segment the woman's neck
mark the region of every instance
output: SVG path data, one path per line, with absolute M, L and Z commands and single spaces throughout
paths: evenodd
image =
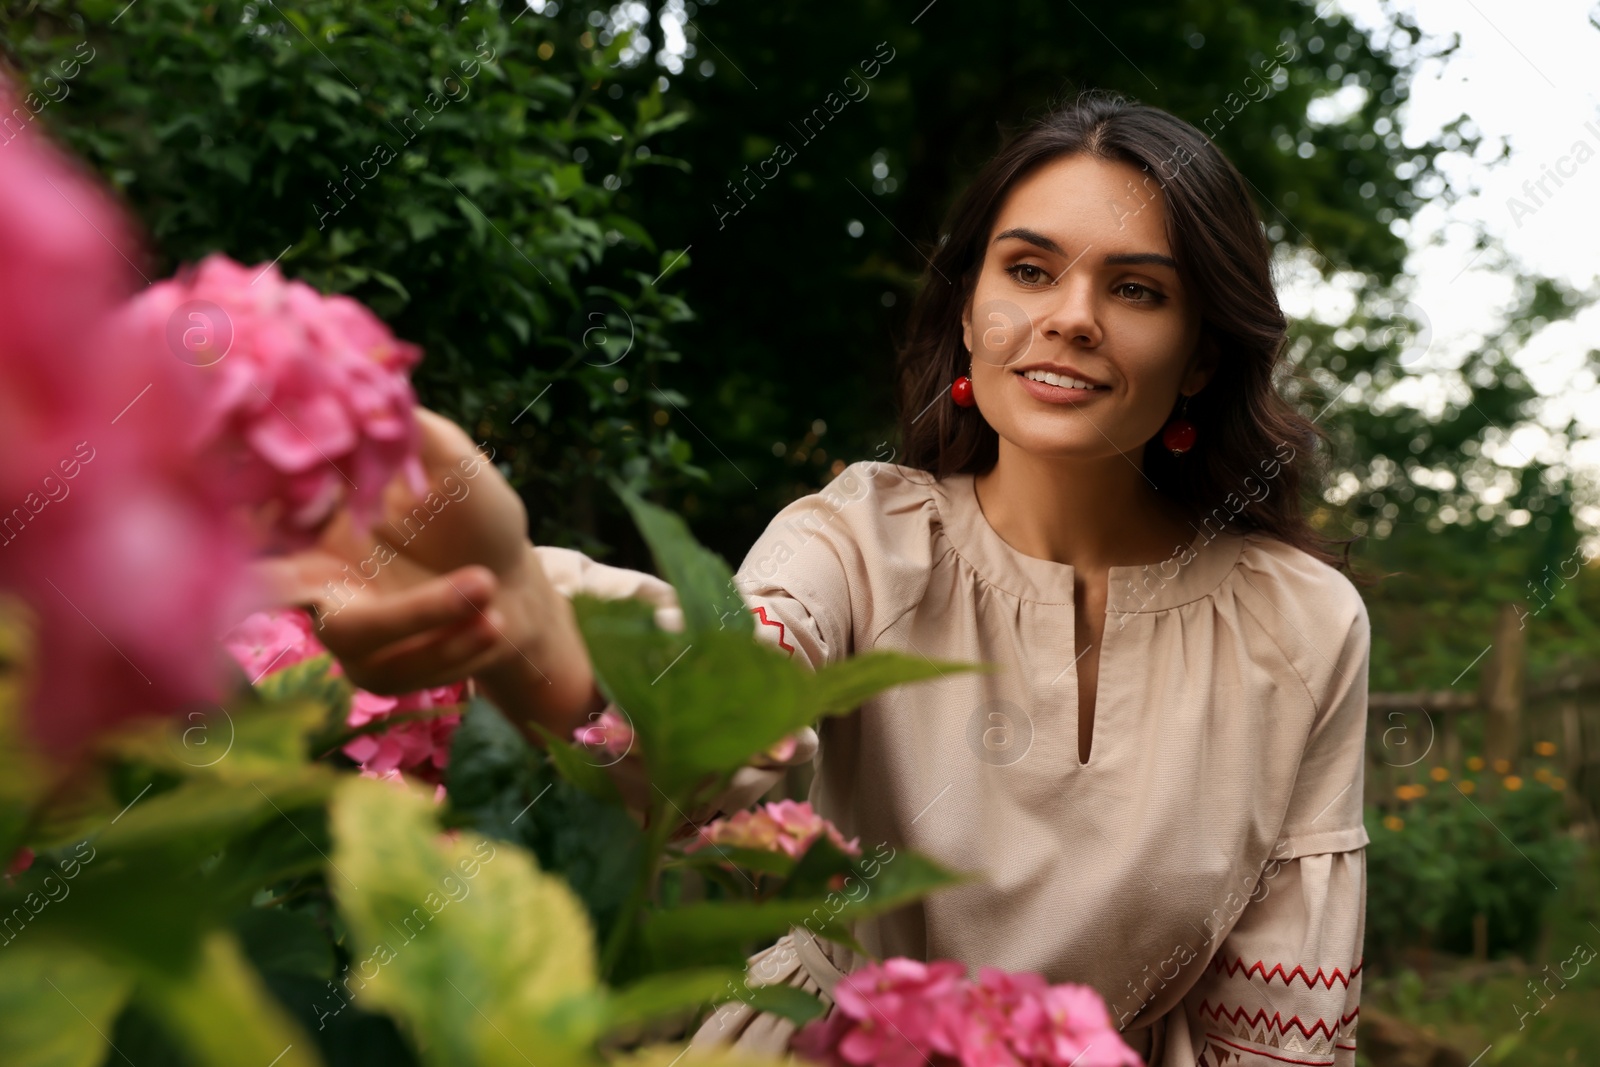
M 1092 461 L 1031 455 L 1001 440 L 998 463 L 974 482 L 984 517 L 1002 539 L 1025 555 L 1065 564 L 1084 571 L 1103 571 L 1109 567 L 1163 562 L 1192 542 L 1196 534 L 1184 507 L 1157 491 L 1142 471 L 1138 456 L 1117 455 Z

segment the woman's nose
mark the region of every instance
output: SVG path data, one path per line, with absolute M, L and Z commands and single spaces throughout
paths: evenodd
M 1041 305 L 1035 312 L 1038 331 L 1043 338 L 1090 347 L 1098 346 L 1103 337 L 1092 279 L 1086 275 L 1068 270 L 1054 287 L 1041 296 Z

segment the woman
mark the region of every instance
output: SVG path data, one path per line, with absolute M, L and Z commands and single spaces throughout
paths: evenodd
M 907 847 L 985 877 L 861 925 L 856 935 L 873 954 L 957 959 L 1094 985 L 1129 1042 L 1153 1064 L 1353 1064 L 1366 897 L 1362 783 L 1370 625 L 1361 597 L 1301 514 L 1300 488 L 1318 431 L 1274 391 L 1286 330 L 1269 275 L 1269 248 L 1243 179 L 1200 132 L 1164 111 L 1089 95 L 1024 130 L 973 180 L 928 268 L 902 353 L 902 463 L 855 463 L 826 489 L 786 506 L 748 553 L 738 579 L 764 638 L 813 666 L 871 648 L 1000 664 L 1001 670 L 899 688 L 822 725 L 810 800 L 848 836 Z M 502 562 L 426 580 L 341 616 L 327 638 L 359 684 L 392 692 L 475 674 L 503 707 L 567 730 L 602 706 L 560 591 L 672 600 L 665 583 L 554 548 L 504 550 L 504 526 L 462 513 L 462 543 L 495 541 Z M 752 982 L 786 982 L 824 995 L 860 961 L 838 946 L 793 933 L 751 959 Z M 736 1001 L 721 1006 L 695 1039 L 781 1049 L 793 1025 Z M 430 416 L 435 451 L 470 447 Z M 493 552 L 457 545 L 432 570 Z M 757 799 L 736 789 L 728 810 Z

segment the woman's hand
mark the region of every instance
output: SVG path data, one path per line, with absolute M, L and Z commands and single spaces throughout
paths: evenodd
M 353 683 L 375 693 L 402 693 L 477 677 L 487 694 L 513 719 L 536 718 L 566 737 L 596 701 L 592 673 L 569 603 L 550 586 L 527 539 L 527 514 L 519 496 L 458 426 L 435 413 L 419 407 L 415 413 L 422 432 L 421 457 L 429 490 L 419 499 L 399 477 L 384 490 L 383 515 L 369 533 L 357 536 L 346 512 L 335 517 L 314 547 L 291 556 L 257 562 L 256 569 L 279 602 L 311 606 L 318 621 L 317 636 L 339 660 Z

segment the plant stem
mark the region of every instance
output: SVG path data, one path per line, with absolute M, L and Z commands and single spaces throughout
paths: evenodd
M 671 801 L 664 796 L 651 806 L 649 827 L 646 832 L 644 852 L 636 881 L 628 896 L 608 937 L 602 953 L 600 968 L 602 978 L 608 980 L 637 923 L 639 913 L 647 899 L 655 878 L 672 826 L 667 817 Z

